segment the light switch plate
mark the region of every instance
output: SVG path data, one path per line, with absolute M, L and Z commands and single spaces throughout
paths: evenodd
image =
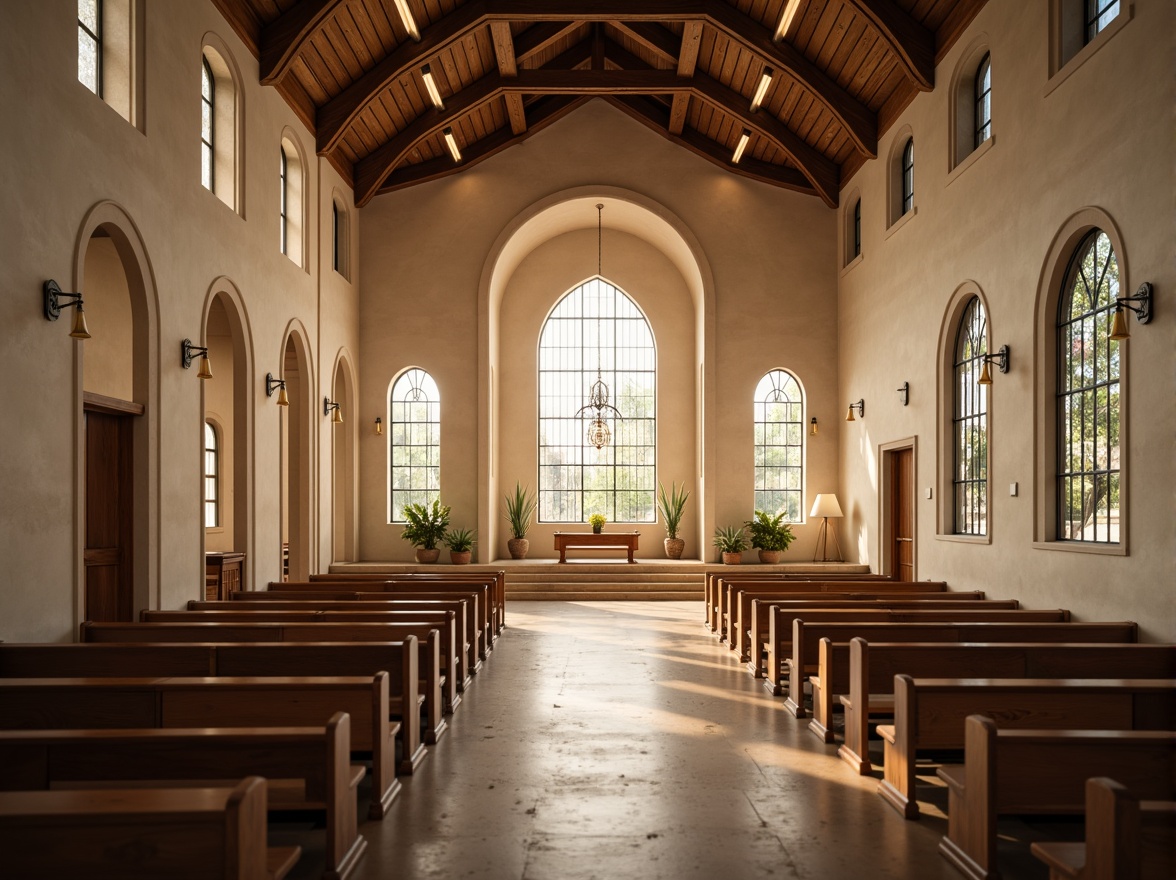
M 926 488 L 926 498 L 930 500 L 933 496 L 933 491 L 931 487 Z
M 1009 492 L 1010 496 L 1015 497 L 1018 495 L 1018 482 L 1012 482 L 1009 486 Z

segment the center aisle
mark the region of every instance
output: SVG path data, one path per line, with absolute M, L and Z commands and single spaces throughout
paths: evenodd
M 508 607 L 508 627 L 453 718 L 449 729 L 382 821 L 362 823 L 370 845 L 353 878 L 480 878 L 529 880 L 794 877 L 803 878 L 958 878 L 936 849 L 946 823 L 939 821 L 906 822 L 878 798 L 876 778 L 855 778 L 838 758 L 750 677 L 729 651 L 721 650 L 703 629 L 699 602 L 517 602 Z

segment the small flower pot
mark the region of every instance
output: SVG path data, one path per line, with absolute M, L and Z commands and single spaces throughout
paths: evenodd
M 595 534 L 601 534 L 602 532 L 602 527 L 600 526 L 593 526 L 592 529 L 592 533 Z
M 667 538 L 664 539 L 664 547 L 667 558 L 672 559 L 680 559 L 683 553 L 685 544 L 684 539 L 678 538 Z
M 525 559 L 529 550 L 529 540 L 525 538 L 510 538 L 507 543 L 508 551 L 512 559 Z
M 730 553 L 726 551 L 721 554 L 723 565 L 737 565 L 741 564 L 742 553 L 740 552 Z
M 415 552 L 416 563 L 425 564 L 437 563 L 440 555 L 440 548 L 431 549 L 417 548 Z
M 457 551 L 451 550 L 450 553 L 451 564 L 456 565 L 463 565 L 471 563 L 472 551 Z
M 758 551 L 760 564 L 777 564 L 781 561 L 782 555 L 782 551 L 778 551 L 759 549 Z

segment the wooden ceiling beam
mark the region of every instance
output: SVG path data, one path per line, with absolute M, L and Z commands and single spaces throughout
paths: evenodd
M 877 116 L 790 44 L 773 42 L 771 31 L 723 0 L 471 0 L 423 31 L 419 42 L 402 45 L 319 109 L 316 120 L 318 154 L 331 152 L 362 111 L 400 77 L 491 21 L 530 20 L 540 22 L 590 21 L 595 22 L 626 22 L 697 21 L 711 26 L 789 75 L 826 107 L 843 126 L 856 149 L 872 157 L 877 155 Z
M 517 63 L 522 64 L 560 40 L 581 26 L 583 22 L 573 21 L 571 22 L 541 22 L 529 27 L 518 35 L 514 41 L 514 47 Z
M 630 96 L 614 96 L 606 99 L 620 110 L 672 142 L 692 152 L 729 172 L 761 182 L 811 195 L 813 191 L 811 184 L 802 174 L 794 169 L 762 162 L 745 155 L 738 165 L 731 163 L 731 154 L 717 143 L 695 132 L 689 130 L 681 136 L 670 134 L 667 128 L 669 113 L 662 104 L 646 97 Z
M 560 95 L 542 98 L 529 107 L 530 126 L 523 135 L 511 135 L 507 129 L 503 128 L 467 147 L 463 152 L 463 160 L 461 164 L 454 163 L 449 157 L 443 157 L 399 169 L 384 182 L 377 194 L 383 194 L 452 175 L 481 162 L 500 152 L 525 140 L 573 111 L 590 99 L 586 97 L 574 97 Z M 357 200 L 357 206 L 363 207 Z
M 692 77 L 696 69 L 703 27 L 702 21 L 685 22 L 678 57 L 677 72 L 680 77 Z M 673 96 L 668 129 L 673 135 L 680 135 L 683 131 L 691 97 L 687 94 L 678 93 Z
M 259 57 L 259 43 L 262 30 L 262 23 L 249 4 L 235 0 L 213 0 L 213 4 L 217 10 L 242 40 L 246 46 L 255 57 Z
M 891 0 L 847 0 L 848 4 L 867 20 L 872 28 L 887 44 L 907 77 L 918 90 L 930 91 L 934 88 L 936 38 L 934 34 L 901 9 Z
M 677 65 L 683 41 L 667 28 L 653 22 L 631 22 L 617 21 L 610 24 L 627 35 L 632 39 L 663 60 Z
M 490 26 L 491 35 L 500 76 L 507 78 L 516 76 L 518 71 L 513 36 L 509 22 L 492 22 Z M 509 93 L 504 96 L 506 109 L 512 131 L 516 136 L 526 131 L 526 117 L 521 94 Z
M 274 85 L 282 80 L 301 51 L 325 26 L 334 15 L 349 0 L 304 0 L 262 28 L 259 44 L 259 62 L 260 82 L 264 85 Z

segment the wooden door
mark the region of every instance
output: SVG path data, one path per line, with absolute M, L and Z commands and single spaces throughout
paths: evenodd
M 893 574 L 898 580 L 909 581 L 914 579 L 915 544 L 913 498 L 913 450 L 909 448 L 895 450 L 891 455 L 890 475 L 891 481 L 889 496 L 891 500 L 890 520 L 892 525 L 892 546 Z
M 133 616 L 133 433 L 135 409 L 142 413 L 142 406 L 107 399 L 97 403 L 95 395 L 87 395 L 84 405 L 85 463 L 85 542 L 84 557 L 85 579 L 85 619 L 95 621 L 132 621 Z

